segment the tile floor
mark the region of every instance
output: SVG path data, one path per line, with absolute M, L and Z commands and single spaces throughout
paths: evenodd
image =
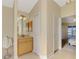
M 50 58 L 51 59 L 76 59 L 76 48 L 72 46 L 67 45 L 63 48 L 61 48 L 63 49 L 59 51 L 54 54 L 55 55 Z M 38 55 L 37 57 L 37 55 L 33 53 L 28 53 L 30 54 L 26 54 L 18 58 L 21 59 L 40 59 Z
M 40 59 L 39 56 L 34 53 L 28 53 L 30 54 L 26 54 L 24 55 L 19 57 L 19 59 Z
M 63 48 L 63 49 L 55 53 L 54 56 L 53 56 L 49 59 L 76 59 L 76 47 L 71 46 L 67 45 Z

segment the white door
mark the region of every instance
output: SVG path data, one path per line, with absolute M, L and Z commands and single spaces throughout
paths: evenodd
M 40 14 L 38 14 L 34 16 L 33 23 L 33 37 L 34 39 L 33 38 L 34 47 L 34 51 L 38 56 L 40 53 Z

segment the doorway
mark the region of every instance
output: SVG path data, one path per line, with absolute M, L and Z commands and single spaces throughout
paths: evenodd
M 75 32 L 77 31 L 75 29 L 76 28 L 76 20 L 75 20 L 75 16 L 68 16 L 68 17 L 64 17 L 64 18 L 62 18 L 62 48 L 66 45 L 67 45 L 67 44 L 70 45 L 73 42 L 73 44 L 75 45 L 75 42 L 76 42 L 76 33 Z M 71 41 L 73 41 L 71 42 Z M 70 42 L 71 42 L 71 43 Z

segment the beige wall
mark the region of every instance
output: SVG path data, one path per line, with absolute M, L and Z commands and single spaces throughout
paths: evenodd
M 48 0 L 48 4 L 47 8 L 48 6 L 47 11 L 48 18 L 46 19 L 48 19 L 47 22 L 47 54 L 48 58 L 53 54 L 56 49 L 58 49 L 58 40 L 59 36 L 58 38 L 59 33 L 58 35 L 59 31 L 58 33 L 59 25 L 58 26 L 59 22 L 60 21 L 58 21 L 60 17 L 60 7 L 52 0 Z
M 7 35 L 11 37 L 13 37 L 13 30 L 14 26 L 13 28 L 14 24 L 14 23 L 13 19 L 14 21 L 13 15 L 14 17 L 13 8 L 6 7 L 2 6 L 2 11 L 3 9 L 2 13 L 2 17 L 3 15 L 2 20 L 2 31 L 3 29 L 2 34 L 4 38 L 6 35 Z
M 76 15 L 76 2 L 74 2 L 76 1 L 72 2 L 66 5 L 61 8 L 61 17 L 66 17 L 74 15 Z
M 41 0 L 41 40 L 42 46 L 41 44 L 42 48 L 41 46 L 42 50 L 40 51 L 42 51 L 42 55 L 45 56 L 46 56 L 47 59 L 47 4 L 48 4 L 47 0 Z M 46 58 L 44 58 L 44 59 L 45 59 Z

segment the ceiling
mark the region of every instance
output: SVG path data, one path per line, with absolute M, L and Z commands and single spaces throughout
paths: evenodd
M 35 5 L 36 4 L 38 0 L 18 0 L 17 6 L 18 4 L 18 10 L 21 11 L 29 13 Z M 2 0 L 2 5 L 7 7 L 11 7 L 12 9 L 14 2 L 14 0 Z
M 17 2 L 18 6 L 18 10 L 21 11 L 29 13 L 37 2 L 39 0 L 18 0 L 18 4 Z M 2 4 L 5 6 L 10 7 L 12 8 L 14 3 L 14 0 L 2 0 Z M 60 7 L 64 6 L 66 4 L 68 4 L 66 3 L 70 0 L 54 0 Z M 72 0 L 70 1 L 74 1 L 76 0 Z
M 53 0 L 61 7 L 62 7 L 67 4 L 76 0 Z
M 64 6 L 66 4 L 66 0 L 54 0 L 60 7 Z
M 24 11 L 28 13 L 30 12 L 37 2 L 39 0 L 18 0 L 18 10 Z

